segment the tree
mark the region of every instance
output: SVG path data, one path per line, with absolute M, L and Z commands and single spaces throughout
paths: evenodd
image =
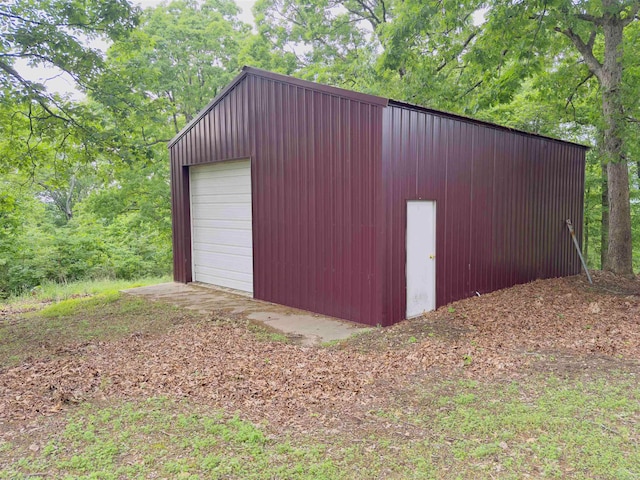
M 0 59 L 13 69 L 0 70 L 5 94 L 0 102 L 0 249 L 0 296 L 25 290 L 46 281 L 67 281 L 81 278 L 111 276 L 126 278 L 167 273 L 171 267 L 170 191 L 166 141 L 172 137 L 236 75 L 243 62 L 291 73 L 295 65 L 294 56 L 271 54 L 268 42 L 237 19 L 238 8 L 231 0 L 177 1 L 143 12 L 137 30 L 110 31 L 113 42 L 105 59 L 100 52 L 84 48 L 83 40 L 94 35 L 82 27 L 96 26 L 92 8 L 126 6 L 124 2 L 86 0 L 87 12 L 80 2 L 22 0 L 0 8 L 3 32 L 13 29 L 17 33 L 1 46 Z M 80 102 L 50 94 L 43 87 L 29 82 L 13 67 L 19 57 L 58 66 L 73 75 L 88 97 Z M 96 35 L 115 26 L 109 23 L 95 28 Z M 7 16 L 21 14 L 20 20 Z M 26 25 L 21 31 L 16 22 Z M 33 33 L 26 27 L 35 24 Z
M 624 29 L 637 19 L 637 15 L 640 8 L 640 1 L 602 0 L 601 4 L 593 6 L 586 2 L 567 2 L 561 5 L 553 28 L 567 37 L 580 53 L 589 70 L 598 80 L 602 88 L 602 110 L 604 122 L 603 149 L 604 159 L 607 165 L 607 175 L 609 214 L 609 242 L 606 268 L 617 274 L 633 274 L 632 253 L 632 239 L 630 207 L 628 162 L 624 155 L 624 144 L 623 128 L 624 116 L 622 79 L 623 75 Z M 604 48 L 600 59 L 594 49 L 598 34 L 603 34 Z
M 466 103 L 456 107 L 479 116 L 499 104 L 510 103 L 527 79 L 552 72 L 569 59 L 579 58 L 572 64 L 572 73 L 563 78 L 579 88 L 593 78 L 601 93 L 597 100 L 598 116 L 592 125 L 601 130 L 602 138 L 599 147 L 607 171 L 606 179 L 609 227 L 606 269 L 618 274 L 633 275 L 628 150 L 625 146 L 625 123 L 636 121 L 629 113 L 629 107 L 637 104 L 637 83 L 630 94 L 625 73 L 626 66 L 637 62 L 637 53 L 633 51 L 635 61 L 629 62 L 625 55 L 625 45 L 633 45 L 629 31 L 637 38 L 636 29 L 640 0 L 571 1 L 567 0 L 494 0 L 487 3 L 481 28 L 474 30 L 468 23 L 469 14 L 482 5 L 472 0 L 452 5 L 453 15 L 433 8 L 436 3 L 407 0 L 395 10 L 396 17 L 388 33 L 388 44 L 406 44 L 402 58 L 413 60 L 407 67 L 417 64 L 416 70 L 428 73 L 417 85 L 445 72 L 455 81 L 447 84 L 453 91 L 454 103 Z M 434 70 L 433 57 L 440 57 L 446 51 L 453 51 Z M 453 50 L 446 31 L 453 32 L 458 41 Z M 446 23 L 447 18 L 451 19 L 451 27 L 444 31 L 432 26 Z M 418 62 L 421 49 L 428 55 Z M 433 17 L 434 12 L 445 21 L 436 21 Z M 576 76 L 583 77 L 579 82 L 573 82 Z M 397 55 L 392 55 L 392 61 L 398 62 Z M 473 100 L 466 98 L 473 91 Z
M 26 168 L 32 172 L 44 162 L 55 162 L 57 156 L 64 156 L 69 148 L 74 149 L 68 140 L 74 135 L 84 150 L 101 137 L 95 128 L 95 119 L 86 106 L 46 90 L 46 86 L 27 79 L 21 69 L 25 65 L 54 67 L 68 74 L 82 91 L 90 91 L 94 86 L 95 79 L 105 66 L 102 52 L 88 46 L 89 41 L 96 39 L 110 41 L 123 38 L 137 23 L 139 11 L 126 0 L 88 0 L 71 2 L 64 0 L 10 0 L 0 3 L 0 115 L 3 119 L 0 129 L 3 143 L 11 154 L 1 157 L 0 168 Z
M 390 9 L 393 0 L 315 0 L 311 1 L 291 0 L 259 0 L 254 7 L 254 14 L 260 35 L 268 41 L 276 52 L 296 58 L 298 67 L 296 74 L 301 77 L 354 89 L 375 93 L 380 84 L 380 77 L 374 70 L 381 44 L 379 35 L 384 24 L 390 20 Z
M 109 48 L 107 60 L 108 69 L 99 81 L 99 88 L 91 97 L 106 107 L 118 120 L 119 129 L 125 121 L 140 141 L 140 145 L 153 145 L 167 142 L 211 100 L 233 77 L 239 71 L 238 56 L 244 39 L 252 36 L 250 26 L 237 20 L 238 7 L 230 0 L 181 1 L 177 0 L 146 11 L 142 15 L 140 27 L 127 38 L 116 42 Z
M 16 60 L 26 60 L 30 66 L 44 65 L 56 67 L 73 78 L 80 88 L 89 88 L 89 84 L 103 65 L 102 53 L 85 45 L 84 40 L 104 39 L 113 40 L 121 38 L 137 24 L 137 9 L 131 6 L 128 0 L 87 0 L 80 2 L 71 2 L 64 0 L 10 0 L 0 5 L 0 87 L 6 92 L 11 92 L 12 99 L 27 98 L 36 101 L 51 116 L 70 122 L 73 118 L 59 98 L 47 92 L 45 86 L 26 79 L 16 66 Z

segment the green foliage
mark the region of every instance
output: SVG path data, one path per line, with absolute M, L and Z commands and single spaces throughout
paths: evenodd
M 62 161 L 68 152 L 81 153 L 80 149 L 73 149 L 79 144 L 87 145 L 96 132 L 93 118 L 83 105 L 47 91 L 46 87 L 29 79 L 23 69 L 25 64 L 31 67 L 53 67 L 63 73 L 83 91 L 91 89 L 93 83 L 105 66 L 101 51 L 88 47 L 87 42 L 93 40 L 109 41 L 122 38 L 138 24 L 138 10 L 127 0 L 88 0 L 71 2 L 60 0 L 14 0 L 0 5 L 0 100 L 0 153 L 10 153 L 0 157 L 0 173 L 8 166 L 20 166 L 33 169 L 46 161 Z M 69 141 L 70 134 L 76 136 L 75 141 Z
M 89 212 L 82 212 L 63 226 L 57 226 L 51 221 L 47 222 L 44 206 L 39 205 L 44 223 L 37 223 L 38 218 L 27 220 L 2 246 L 0 253 L 0 294 L 6 296 L 29 290 L 48 281 L 65 283 L 88 278 L 113 278 L 132 279 L 141 277 L 167 275 L 171 270 L 171 253 L 168 232 L 158 232 L 158 226 L 132 212 L 118 216 L 112 223 L 106 223 Z
M 237 20 L 238 8 L 234 2 L 229 0 L 182 1 L 177 0 L 145 11 L 142 16 L 140 27 L 127 38 L 114 43 L 109 49 L 107 59 L 108 71 L 101 77 L 92 93 L 92 98 L 104 105 L 118 121 L 107 128 L 120 130 L 115 135 L 123 135 L 122 128 L 124 124 L 133 136 L 120 142 L 150 146 L 170 139 L 208 103 L 238 72 L 241 66 L 239 59 L 251 63 L 252 55 L 256 54 L 268 58 L 272 57 L 263 42 L 252 35 L 250 26 Z M 265 60 L 267 67 L 275 62 Z M 166 151 L 161 157 L 166 159 Z
M 601 221 L 602 215 L 602 167 L 597 156 L 594 151 L 587 152 L 587 159 L 585 177 L 585 189 L 583 251 L 587 264 L 590 268 L 601 268 L 601 259 L 600 255 L 602 247 L 601 238 L 602 230 L 602 225 Z
M 77 280 L 103 277 L 127 279 L 166 274 L 171 271 L 171 223 L 168 155 L 165 143 L 236 75 L 242 62 L 290 73 L 295 66 L 295 56 L 271 54 L 269 43 L 237 19 L 238 7 L 230 0 L 174 1 L 132 16 L 123 23 L 118 21 L 128 3 L 94 0 L 82 6 L 74 4 L 66 13 L 82 24 L 78 28 L 90 37 L 85 21 L 94 21 L 100 31 L 114 39 L 105 60 L 90 51 L 84 59 L 72 57 L 81 53 L 83 45 L 75 39 L 70 56 L 76 76 L 90 97 L 82 103 L 62 101 L 53 104 L 43 97 L 34 102 L 14 96 L 0 103 L 0 171 L 6 174 L 0 188 L 0 297 L 18 294 L 46 282 L 72 282 Z M 51 14 L 46 20 L 59 27 L 64 10 L 58 1 L 40 5 L 41 10 L 29 10 L 29 15 Z M 43 38 L 40 42 L 51 52 L 64 55 L 64 45 L 54 45 Z M 27 0 L 16 2 L 16 9 L 27 8 Z M 50 40 L 65 38 L 69 32 L 64 31 Z M 88 69 L 92 55 L 96 56 L 94 68 Z
M 379 46 L 378 29 L 387 20 L 388 12 L 383 3 L 378 1 L 368 2 L 324 0 L 315 0 L 311 2 L 301 2 L 297 0 L 259 0 L 254 7 L 254 15 L 260 33 L 281 56 L 290 57 L 295 51 L 300 69 L 296 74 L 301 77 L 316 81 L 372 93 L 379 91 L 380 83 L 374 69 Z
M 34 64 L 49 62 L 69 72 L 90 95 L 90 100 L 79 103 L 49 95 L 39 86 L 22 82 L 18 72 L 0 68 L 0 79 L 12 93 L 0 102 L 0 171 L 4 174 L 0 193 L 0 297 L 29 290 L 45 282 L 70 282 L 81 279 L 110 277 L 128 279 L 152 275 L 165 275 L 171 271 L 171 226 L 168 157 L 165 143 L 239 71 L 239 58 L 251 63 L 252 55 L 261 55 L 265 66 L 279 65 L 286 71 L 291 71 L 291 58 L 282 60 L 270 55 L 262 38 L 252 35 L 249 27 L 235 19 L 239 9 L 232 1 L 178 1 L 145 11 L 142 16 L 126 2 L 94 0 L 65 7 L 61 2 L 40 2 L 36 7 L 24 0 L 0 8 L 0 18 L 9 33 L 0 48 L 0 67 L 13 63 L 13 52 L 20 49 L 24 58 L 34 58 Z M 75 34 L 91 39 L 101 35 L 115 40 L 106 59 L 85 47 Z M 24 99 L 16 92 L 21 84 L 32 97 Z M 36 22 L 38 27 L 27 32 L 24 26 Z M 10 17 L 18 15 L 17 22 L 10 23 Z
M 0 28 L 4 32 L 0 44 L 0 87 L 14 89 L 28 96 L 45 95 L 41 85 L 34 84 L 25 79 L 14 69 L 15 59 L 24 58 L 35 64 L 48 63 L 54 65 L 78 79 L 88 79 L 102 64 L 99 52 L 86 47 L 79 38 L 96 38 L 113 39 L 120 38 L 136 25 L 137 19 L 136 11 L 127 0 L 86 0 L 82 2 L 69 2 L 58 0 L 33 1 L 29 0 L 18 0 L 4 3 L 0 8 Z
M 584 248 L 590 267 L 599 267 L 602 247 L 602 202 L 603 122 L 601 84 L 564 30 L 570 29 L 586 43 L 595 30 L 591 51 L 600 63 L 604 57 L 603 35 L 587 15 L 602 15 L 602 2 L 553 2 L 376 0 L 364 2 L 349 0 L 259 0 L 254 7 L 257 32 L 238 19 L 238 6 L 231 0 L 175 0 L 141 11 L 126 1 L 90 0 L 79 2 L 16 0 L 0 6 L 0 175 L 0 298 L 28 291 L 44 283 L 107 277 L 127 279 L 171 272 L 171 223 L 168 156 L 165 144 L 236 75 L 243 64 L 470 115 L 521 129 L 590 144 L 585 183 Z M 621 91 L 624 108 L 622 140 L 630 174 L 634 267 L 640 268 L 640 65 L 636 46 L 640 40 L 640 22 L 633 21 L 624 28 Z M 26 59 L 32 65 L 54 65 L 68 73 L 89 97 L 78 102 L 48 93 L 44 87 L 25 80 L 18 59 Z M 87 47 L 85 40 L 104 39 L 111 42 L 106 56 Z

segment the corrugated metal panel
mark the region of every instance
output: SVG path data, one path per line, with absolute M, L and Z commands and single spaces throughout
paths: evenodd
M 218 99 L 216 106 L 195 122 L 172 143 L 170 150 L 172 193 L 172 211 L 174 270 L 174 280 L 181 282 L 192 282 L 190 210 L 188 166 L 233 159 L 251 158 L 248 131 L 248 117 L 245 113 L 248 106 L 248 92 L 245 83 L 240 83 L 225 91 L 223 98 Z
M 378 263 L 378 221 L 377 208 L 381 181 L 379 140 L 381 136 L 381 107 L 257 76 L 248 76 L 247 81 L 250 91 L 255 92 L 250 109 L 254 112 L 251 123 L 255 136 L 255 149 L 252 153 L 255 181 L 255 297 L 270 301 L 370 324 L 377 324 L 380 319 L 380 276 L 376 270 Z
M 578 273 L 580 269 L 579 259 L 573 248 L 564 223 L 567 217 L 575 221 L 581 236 L 584 169 L 584 147 L 515 132 L 484 124 L 397 105 L 390 105 L 383 113 L 383 169 L 386 224 L 385 247 L 383 325 L 392 324 L 404 318 L 405 300 L 405 263 L 406 201 L 417 199 L 435 200 L 437 204 L 437 305 L 442 305 L 478 293 L 484 293 L 540 278 L 545 278 Z
M 394 323 L 404 318 L 406 295 L 405 288 L 406 202 L 415 198 L 437 201 L 437 304 L 442 305 L 478 292 L 484 293 L 538 278 L 577 273 L 580 267 L 563 222 L 571 217 L 581 239 L 584 171 L 584 151 L 582 147 L 461 118 L 395 103 L 385 108 L 386 100 L 247 69 L 176 138 L 171 145 L 171 165 L 174 242 L 174 278 L 185 283 L 192 279 L 188 168 L 192 165 L 250 157 L 252 170 L 254 265 L 254 295 L 258 298 L 373 325 Z
M 381 166 L 381 131 L 383 99 L 365 96 L 340 96 L 341 90 L 329 88 L 307 88 L 308 82 L 283 82 L 281 77 L 246 73 L 238 83 L 208 107 L 208 111 L 179 135 L 171 147 L 174 225 L 174 279 L 183 282 L 191 281 L 191 265 L 189 211 L 188 166 L 241 158 L 250 158 L 252 171 L 254 262 L 254 297 L 261 299 L 373 325 L 381 321 L 382 259 Z

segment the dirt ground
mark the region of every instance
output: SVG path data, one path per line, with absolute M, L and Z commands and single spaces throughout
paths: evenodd
M 619 369 L 640 373 L 640 280 L 621 281 L 603 273 L 595 272 L 595 285 L 591 287 L 583 276 L 538 281 L 454 303 L 416 319 L 354 337 L 347 341 L 315 348 L 260 339 L 244 323 L 215 316 L 177 324 L 169 332 L 158 335 L 139 333 L 119 340 L 78 343 L 42 358 L 31 358 L 18 365 L 0 370 L 0 423 L 6 428 L 55 414 L 83 400 L 134 399 L 156 396 L 187 397 L 193 402 L 236 412 L 256 422 L 266 422 L 273 427 L 303 431 L 316 422 L 330 429 L 343 429 L 362 422 L 366 412 L 388 401 L 390 391 L 399 402 L 417 378 L 431 375 L 506 380 L 548 372 L 558 376 Z

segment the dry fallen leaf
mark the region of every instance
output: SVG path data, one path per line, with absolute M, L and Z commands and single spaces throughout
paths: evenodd
M 312 412 L 320 422 L 339 424 L 347 412 L 368 409 L 389 390 L 406 388 L 420 372 L 431 371 L 475 377 L 516 377 L 544 360 L 554 367 L 563 356 L 580 359 L 620 357 L 630 362 L 640 358 L 640 281 L 630 281 L 622 285 L 613 285 L 605 274 L 595 274 L 596 287 L 591 287 L 579 277 L 543 280 L 457 302 L 453 306 L 454 314 L 446 307 L 386 329 L 361 336 L 340 348 L 330 349 L 260 341 L 240 322 L 231 321 L 182 323 L 167 334 L 141 337 L 136 335 L 113 342 L 95 342 L 90 350 L 78 347 L 77 354 L 31 360 L 20 365 L 0 371 L 0 418 L 30 418 L 68 408 L 68 404 L 91 398 L 145 398 L 155 396 L 187 397 L 199 403 L 241 412 L 249 419 L 265 420 L 279 426 L 296 425 L 303 429 Z M 595 321 L 593 315 L 585 315 L 585 307 L 596 303 L 601 312 Z M 620 295 L 611 293 L 612 289 L 622 290 Z M 64 351 L 74 353 L 74 346 Z

